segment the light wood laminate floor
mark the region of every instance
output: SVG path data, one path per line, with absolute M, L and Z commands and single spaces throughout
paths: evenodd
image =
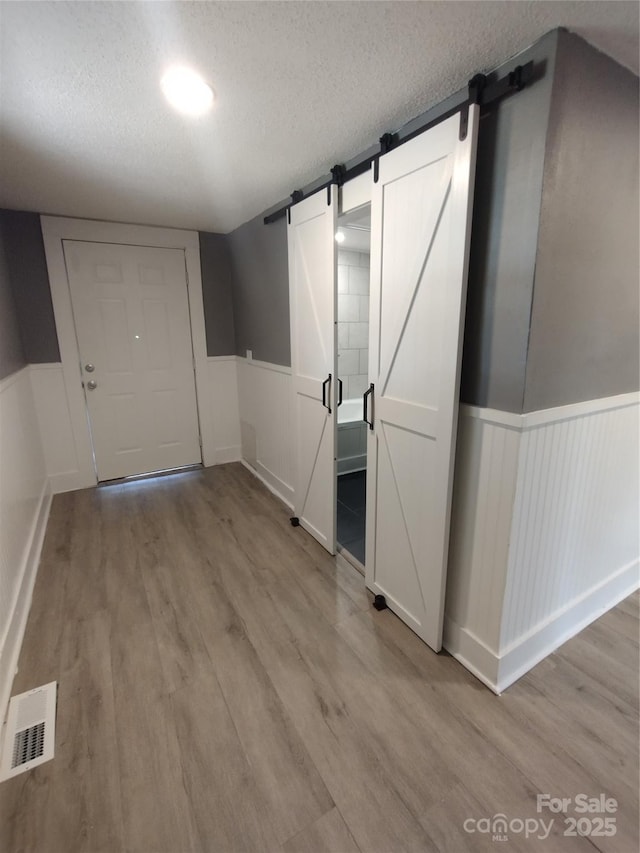
M 447 654 L 435 655 L 389 611 L 375 612 L 357 571 L 340 567 L 300 528 L 291 528 L 286 509 L 241 465 L 235 464 L 163 478 L 61 495 L 54 499 L 14 694 L 54 679 L 59 683 L 56 759 L 0 785 L 0 850 L 4 853 L 23 851 L 113 851 L 331 853 L 423 851 L 636 851 L 638 845 L 638 596 L 631 597 L 553 654 L 502 696 L 496 697 Z M 605 794 L 618 800 L 615 837 L 565 837 L 564 816 L 535 812 L 537 793 L 561 797 Z M 550 837 L 542 841 L 512 830 L 501 844 L 485 834 L 464 832 L 463 823 L 499 813 L 511 820 L 555 817 Z

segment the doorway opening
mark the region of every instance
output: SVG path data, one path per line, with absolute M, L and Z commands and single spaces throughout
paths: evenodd
M 362 568 L 365 564 L 366 514 L 367 426 L 363 418 L 363 397 L 369 386 L 369 293 L 371 226 L 371 206 L 365 205 L 339 217 L 336 237 L 338 253 L 337 270 L 337 370 L 342 390 L 342 402 L 337 411 L 337 536 L 338 550 Z

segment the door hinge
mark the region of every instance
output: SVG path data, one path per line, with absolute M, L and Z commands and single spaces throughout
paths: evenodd
M 203 445 L 202 437 L 200 434 L 198 437 L 199 443 L 199 445 L 202 449 Z

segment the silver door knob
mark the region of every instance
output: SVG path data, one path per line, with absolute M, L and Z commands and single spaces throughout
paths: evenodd
M 88 390 L 95 390 L 97 387 L 97 382 L 94 380 L 90 380 L 87 382 L 87 386 Z
M 91 363 L 87 363 L 84 368 L 86 372 L 90 373 L 94 371 L 95 370 L 95 366 Z

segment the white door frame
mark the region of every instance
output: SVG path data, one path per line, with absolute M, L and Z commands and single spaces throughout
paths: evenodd
M 50 216 L 40 217 L 65 388 L 76 456 L 76 470 L 65 475 L 65 490 L 81 489 L 94 486 L 98 483 L 94 460 L 87 412 L 83 390 L 79 356 L 62 240 L 73 240 L 178 249 L 184 250 L 185 254 L 192 339 L 195 362 L 195 376 L 199 427 L 202 440 L 202 453 L 204 466 L 213 465 L 215 460 L 215 445 L 212 425 L 203 415 L 211 411 L 210 389 L 207 382 L 207 356 L 198 232 L 157 227 L 105 222 Z

